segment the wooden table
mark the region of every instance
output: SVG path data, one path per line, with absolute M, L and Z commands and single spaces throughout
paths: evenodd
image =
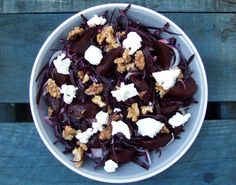
M 95 1 L 87 0 L 66 0 L 62 1 L 52 0 L 0 0 L 0 116 L 0 185 L 36 185 L 53 184 L 58 185 L 71 184 L 101 184 L 78 175 L 68 169 L 55 159 L 51 153 L 46 149 L 37 132 L 30 116 L 28 94 L 28 88 L 31 69 L 35 58 L 41 46 L 50 33 L 63 21 L 75 13 L 91 6 L 111 2 L 106 0 Z M 191 38 L 201 55 L 206 69 L 209 85 L 209 103 L 206 119 L 199 135 L 190 149 L 177 163 L 161 174 L 136 184 L 186 184 L 197 185 L 201 184 L 230 185 L 236 184 L 236 101 L 236 88 L 235 84 L 236 76 L 236 0 L 155 0 L 135 0 L 131 2 L 147 7 L 162 13 L 178 24 L 187 34 Z

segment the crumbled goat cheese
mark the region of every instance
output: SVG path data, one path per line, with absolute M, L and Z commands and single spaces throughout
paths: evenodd
M 90 27 L 94 27 L 98 25 L 104 25 L 106 23 L 106 19 L 101 16 L 95 15 L 93 16 L 95 17 L 93 17 L 87 21 L 87 23 L 89 26 Z
M 63 98 L 64 102 L 68 104 L 70 104 L 76 96 L 76 92 L 78 89 L 78 88 L 72 85 L 69 85 L 63 84 L 61 87 L 60 91 L 63 95 L 64 93 Z
M 101 111 L 97 113 L 95 119 L 96 117 L 96 122 L 94 122 L 92 123 L 93 133 L 95 133 L 99 131 L 102 131 L 103 129 L 103 125 L 106 125 L 108 121 L 109 115 L 108 113 Z
M 135 96 L 138 95 L 138 92 L 136 88 L 135 88 L 133 83 L 126 85 L 122 82 L 120 88 L 116 90 L 112 91 L 111 92 L 112 96 L 116 98 L 116 100 L 120 102 L 121 101 L 125 101 L 130 98 Z
M 109 173 L 115 172 L 118 167 L 118 164 L 112 160 L 111 159 L 105 162 L 104 170 Z
M 126 123 L 125 123 L 122 121 L 113 121 L 111 122 L 112 126 L 112 135 L 114 135 L 118 133 L 122 133 L 127 139 L 130 139 L 131 136 L 129 128 Z
M 133 55 L 140 47 L 141 49 L 142 44 L 141 46 L 142 38 L 135 32 L 130 32 L 127 34 L 127 38 L 123 41 L 123 48 L 125 48 L 130 49 L 129 54 L 129 55 Z
M 176 114 L 171 117 L 168 122 L 174 127 L 177 127 L 184 124 L 185 123 L 186 123 L 191 116 L 191 115 L 192 114 L 188 113 L 184 115 L 183 115 L 178 112 L 176 112 Z
M 93 65 L 97 65 L 100 64 L 101 61 L 103 57 L 102 52 L 102 50 L 101 50 L 95 46 L 91 45 L 85 52 L 84 57 L 89 63 Z
M 86 142 L 87 144 L 89 139 L 93 134 L 93 129 L 92 128 L 88 128 L 86 131 L 82 132 L 78 132 L 75 137 L 82 143 L 86 144 Z
M 67 56 L 63 53 L 61 53 L 61 54 L 57 56 L 57 58 L 53 60 L 53 63 L 58 73 L 66 75 L 70 74 L 69 73 L 69 67 L 72 61 L 68 58 L 65 57 Z
M 119 108 L 115 108 L 113 111 L 114 113 L 117 112 L 121 112 L 121 109 Z
M 173 87 L 176 81 L 176 80 L 180 73 L 180 69 L 179 68 L 175 68 L 173 69 L 165 70 L 157 72 L 152 73 L 152 74 L 156 81 L 158 85 L 162 86 L 164 90 L 168 90 L 172 87 Z
M 143 136 L 149 136 L 151 138 L 155 137 L 157 133 L 159 133 L 162 128 L 164 125 L 163 123 L 152 118 L 143 118 L 145 119 L 141 119 L 136 122 L 136 123 L 138 127 L 138 133 L 142 135 Z

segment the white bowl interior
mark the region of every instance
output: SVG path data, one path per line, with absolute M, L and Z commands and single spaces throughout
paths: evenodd
M 100 181 L 117 183 L 138 181 L 152 176 L 159 173 L 169 167 L 183 155 L 191 145 L 195 139 L 200 129 L 204 119 L 207 103 L 207 84 L 205 72 L 201 59 L 196 49 L 192 43 L 182 30 L 171 21 L 162 15 L 146 8 L 134 5 L 133 4 L 127 14 L 132 18 L 139 21 L 146 25 L 160 27 L 169 21 L 170 25 L 170 31 L 183 34 L 180 36 L 176 36 L 178 42 L 181 46 L 182 54 L 187 58 L 195 53 L 195 57 L 191 64 L 191 69 L 194 71 L 193 76 L 197 83 L 198 87 L 197 93 L 193 97 L 199 102 L 193 105 L 189 110 L 192 116 L 185 128 L 185 132 L 181 133 L 181 139 L 175 141 L 163 149 L 161 157 L 159 159 L 159 154 L 152 153 L 152 159 L 153 163 L 148 171 L 145 170 L 131 162 L 119 168 L 116 173 L 107 174 L 103 169 L 93 170 L 94 164 L 90 161 L 86 162 L 81 168 L 77 169 L 70 160 L 72 159 L 72 155 L 65 155 L 62 153 L 64 146 L 60 144 L 54 145 L 55 138 L 53 134 L 53 130 L 44 122 L 43 117 L 47 111 L 46 105 L 41 101 L 39 107 L 36 103 L 36 95 L 38 91 L 39 85 L 35 80 L 40 70 L 49 60 L 52 54 L 50 49 L 62 47 L 59 43 L 59 39 L 66 35 L 69 31 L 79 24 L 82 20 L 80 16 L 82 14 L 89 18 L 96 14 L 102 14 L 106 9 L 111 11 L 116 7 L 121 8 L 125 8 L 128 4 L 108 4 L 87 9 L 73 16 L 64 22 L 51 34 L 42 47 L 37 57 L 32 71 L 30 87 L 30 102 L 34 121 L 38 131 L 43 141 L 56 158 L 72 170 L 82 175 L 92 179 Z M 164 34 L 164 37 L 171 35 Z

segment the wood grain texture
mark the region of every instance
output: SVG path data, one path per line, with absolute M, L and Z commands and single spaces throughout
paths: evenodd
M 15 120 L 15 106 L 14 104 L 0 103 L 0 123 L 3 122 L 14 122 Z
M 236 119 L 236 102 L 221 102 L 219 105 L 219 111 L 218 109 L 219 118 L 222 119 Z
M 129 1 L 123 0 L 113 1 L 105 0 L 96 1 L 88 0 L 69 0 L 65 1 L 59 0 L 61 1 L 55 0 L 35 0 L 31 1 L 27 0 L 3 0 L 4 4 L 3 9 L 4 13 L 20 13 L 25 12 L 23 13 L 36 12 L 77 12 L 92 6 L 94 6 L 106 3 L 115 3 L 119 2 L 122 3 L 126 3 Z M 236 12 L 236 0 L 197 0 L 199 1 L 191 0 L 153 0 L 133 0 L 132 3 L 150 8 L 160 12 Z
M 0 86 L 0 102 L 28 102 L 28 87 L 31 69 L 36 56 L 41 46 L 53 29 L 54 29 L 65 19 L 73 14 L 64 13 L 66 14 L 18 14 L 2 15 L 0 18 L 0 46 L 0 77 L 1 81 Z M 165 13 L 165 15 L 174 21 L 186 32 L 198 49 L 202 58 L 206 69 L 209 85 L 209 101 L 236 101 L 236 86 L 232 84 L 236 77 L 236 59 L 235 51 L 236 35 L 236 14 L 216 14 L 200 13 L 196 14 L 186 13 Z
M 0 0 L 0 13 L 3 13 L 3 0 Z
M 164 172 L 147 180 L 134 184 L 153 184 L 164 185 L 168 184 L 177 185 L 181 184 L 204 185 L 210 184 L 215 185 L 224 184 L 231 185 L 235 184 L 236 180 L 235 172 L 236 170 L 236 137 L 235 133 L 236 125 L 235 119 L 230 121 L 222 120 L 220 121 L 205 121 L 205 122 L 198 137 L 188 152 L 174 165 Z M 43 185 L 47 184 L 54 185 L 65 185 L 69 184 L 74 185 L 85 185 L 94 184 L 96 182 L 80 176 L 65 167 L 52 156 L 42 142 L 35 129 L 34 125 L 29 123 L 17 124 L 1 123 L 0 132 L 0 165 L 1 169 L 0 174 L 1 184 L 8 185 L 22 184 L 27 185 Z

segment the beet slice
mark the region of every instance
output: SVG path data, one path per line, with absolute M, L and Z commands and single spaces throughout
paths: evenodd
M 52 97 L 48 92 L 45 96 L 45 100 L 47 105 L 51 107 L 54 111 L 59 110 L 63 103 L 62 103 L 61 99 Z
M 117 58 L 121 56 L 123 52 L 123 48 L 122 47 L 118 47 L 116 48 L 115 48 L 111 50 L 107 53 L 104 56 L 101 62 L 97 67 L 96 69 L 96 73 L 101 76 L 109 76 L 109 74 L 111 74 L 115 72 L 116 66 L 113 61 Z
M 54 81 L 55 79 L 56 84 L 60 87 L 64 84 L 66 84 L 70 81 L 70 77 L 69 75 L 65 75 L 58 73 L 57 72 L 55 67 L 51 72 L 51 76 Z
M 85 52 L 92 43 L 94 38 L 96 37 L 97 28 L 95 27 L 91 27 L 93 28 L 88 28 L 85 32 L 79 39 L 79 40 L 72 41 L 70 49 L 71 52 L 84 55 Z
M 154 44 L 154 48 L 156 52 L 157 58 L 158 58 L 157 60 L 162 69 L 169 69 L 172 56 L 172 52 L 171 51 L 166 44 L 163 43 L 158 41 L 155 41 Z
M 147 74 L 150 74 L 156 71 L 157 71 L 158 67 L 156 64 L 155 66 L 155 64 L 152 57 L 151 52 L 150 52 L 148 47 L 146 47 L 148 46 L 144 47 L 143 52 L 145 58 L 146 64 L 145 62 L 145 67 Z
M 75 101 L 72 102 L 72 103 L 67 106 L 68 114 L 73 117 L 77 117 L 80 118 L 82 117 L 86 119 L 90 119 L 95 118 L 95 117 L 99 110 L 99 107 L 97 105 L 90 101 L 81 102 Z
M 130 162 L 133 158 L 135 154 L 135 150 L 131 149 L 127 149 L 123 151 L 116 154 L 116 157 L 114 154 L 110 154 L 109 157 L 111 159 L 119 164 L 122 164 Z
M 197 89 L 197 87 L 196 83 L 192 77 L 188 77 L 187 79 L 182 82 L 184 83 L 178 82 L 175 85 L 175 86 L 170 89 L 164 97 L 171 98 L 174 100 L 187 100 L 191 98 L 193 96 Z
M 162 134 L 164 135 L 160 135 L 153 139 L 145 139 L 138 141 L 140 142 L 136 144 L 140 146 L 141 146 L 147 149 L 148 150 L 154 150 L 164 146 L 171 141 L 172 137 L 172 135 L 170 134 Z
M 180 103 L 176 102 L 169 102 L 167 103 L 160 103 L 161 114 L 166 116 L 175 114 L 178 110 L 180 106 Z

